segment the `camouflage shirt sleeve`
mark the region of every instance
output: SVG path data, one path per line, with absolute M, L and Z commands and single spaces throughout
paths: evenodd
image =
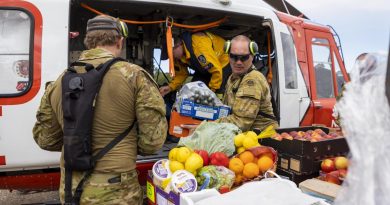
M 232 106 L 232 113 L 228 116 L 224 118 L 218 119 L 216 122 L 232 123 L 239 127 L 243 131 L 248 131 L 251 127 L 255 120 L 260 108 L 261 90 L 261 84 L 259 80 L 247 78 L 243 80 L 238 89 L 235 97 L 234 104 L 230 106 Z
M 152 78 L 147 72 L 142 70 L 137 76 L 136 82 L 137 86 L 136 103 L 136 114 L 138 126 L 138 152 L 145 154 L 151 154 L 159 150 L 165 142 L 167 131 L 166 108 L 163 99 L 159 93 L 157 85 Z
M 63 143 L 63 134 L 61 126 L 58 122 L 50 102 L 50 96 L 55 86 L 53 82 L 47 86 L 47 87 L 43 96 L 41 100 L 39 108 L 36 114 L 36 118 L 37 120 L 33 128 L 33 138 L 40 148 L 50 151 L 61 151 Z

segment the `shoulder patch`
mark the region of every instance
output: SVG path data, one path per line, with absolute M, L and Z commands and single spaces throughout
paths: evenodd
M 202 64 L 206 64 L 207 60 L 206 62 L 206 59 L 204 55 L 199 55 L 198 57 L 198 61 Z
M 248 86 L 254 86 L 254 84 L 253 80 L 248 80 L 247 83 Z

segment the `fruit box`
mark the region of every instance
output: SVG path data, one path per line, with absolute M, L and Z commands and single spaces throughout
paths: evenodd
M 293 155 L 285 153 L 279 153 L 278 168 L 294 173 L 297 175 L 309 175 L 315 173 L 319 173 L 320 168 L 321 164 L 321 160 L 310 158 L 304 157 L 306 156 Z
M 180 115 L 177 111 L 173 110 L 172 109 L 169 125 L 169 134 L 176 137 L 187 137 L 189 134 L 189 129 L 182 128 L 181 125 L 197 125 L 201 123 L 202 122 L 201 120 L 193 119 L 192 117 L 184 116 Z
M 180 114 L 184 116 L 192 117 L 197 119 L 206 120 L 215 120 L 222 117 L 226 117 L 230 113 L 231 109 L 229 106 L 224 106 L 226 105 L 220 106 L 209 106 L 205 105 L 197 104 L 192 101 L 188 99 L 183 99 L 180 104 L 179 111 Z
M 318 175 L 320 174 L 316 173 L 305 175 L 300 175 L 290 171 L 288 171 L 278 168 L 276 171 L 276 172 L 280 177 L 285 178 L 286 178 L 292 181 L 298 185 L 303 181 L 314 178 L 318 177 Z
M 161 187 L 157 186 L 153 183 L 152 175 L 153 174 L 149 171 L 146 184 L 146 194 L 148 202 L 149 205 L 167 205 L 165 204 L 174 205 L 180 205 L 180 195 L 173 192 L 166 193 Z
M 269 138 L 262 139 L 260 143 L 264 145 L 272 147 L 280 153 L 286 153 L 296 155 L 304 156 L 309 159 L 316 159 L 323 158 L 327 156 L 334 156 L 342 154 L 345 154 L 349 152 L 349 148 L 345 138 L 341 137 L 339 138 L 329 139 L 315 142 L 298 140 L 294 139 L 291 140 L 287 139 L 277 140 Z M 292 131 L 304 131 L 319 129 L 323 130 L 327 134 L 329 133 L 329 129 L 324 127 L 319 127 L 312 126 L 308 127 L 288 128 L 280 129 L 276 129 L 276 132 L 280 134 L 281 133 L 286 132 L 288 133 Z

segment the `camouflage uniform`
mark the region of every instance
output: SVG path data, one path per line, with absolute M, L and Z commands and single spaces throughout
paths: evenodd
M 160 149 L 164 143 L 167 131 L 166 112 L 164 102 L 152 77 L 139 66 L 121 61 L 114 64 L 106 74 L 96 103 L 92 133 L 92 147 L 94 155 L 113 139 L 124 131 L 136 120 L 138 125 L 119 143 L 97 162 L 94 172 L 84 186 L 84 190 L 81 197 L 81 204 L 142 204 L 142 191 L 138 182 L 136 167 L 137 152 L 150 154 Z M 62 96 L 61 83 L 61 75 L 56 81 L 47 87 L 37 113 L 37 121 L 33 129 L 34 139 L 41 148 L 52 151 L 61 151 L 62 141 L 63 114 L 61 100 Z M 92 64 L 96 67 L 115 56 L 103 49 L 98 48 L 85 51 L 81 54 L 80 61 Z M 64 203 L 64 162 L 62 153 L 60 165 L 61 171 L 60 199 Z M 73 191 L 82 177 L 83 172 L 73 172 L 72 184 Z M 75 68 L 80 72 L 85 72 L 83 67 Z M 117 179 L 113 181 L 108 182 L 108 179 Z
M 232 73 L 227 83 L 223 103 L 232 107 L 232 114 L 226 117 L 217 120 L 216 122 L 223 122 L 232 123 L 238 126 L 243 131 L 253 130 L 255 128 L 263 130 L 270 125 L 278 126 L 277 122 L 272 119 L 264 117 L 258 114 L 259 110 L 269 115 L 274 116 L 271 101 L 271 97 L 268 83 L 264 76 L 260 72 L 256 71 L 253 65 L 252 66 L 251 71 L 243 76 L 238 76 Z

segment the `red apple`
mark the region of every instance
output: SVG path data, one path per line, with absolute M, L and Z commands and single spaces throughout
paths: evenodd
M 338 177 L 337 177 L 332 174 L 328 173 L 327 175 L 326 173 L 325 180 L 325 181 L 336 184 L 340 185 L 341 183 Z
M 194 150 L 194 152 L 198 154 L 202 157 L 203 161 L 203 166 L 207 166 L 209 163 L 209 156 L 207 151 L 203 150 Z
M 341 178 L 345 178 L 347 175 L 347 170 L 343 169 L 338 170 L 339 172 L 340 179 Z
M 328 173 L 335 170 L 335 165 L 333 161 L 334 160 L 328 159 L 326 159 L 322 161 L 321 166 L 321 170 L 327 173 Z
M 335 168 L 338 169 L 347 169 L 348 167 L 348 159 L 346 157 L 342 157 L 342 156 L 340 157 L 336 157 L 334 160 Z

